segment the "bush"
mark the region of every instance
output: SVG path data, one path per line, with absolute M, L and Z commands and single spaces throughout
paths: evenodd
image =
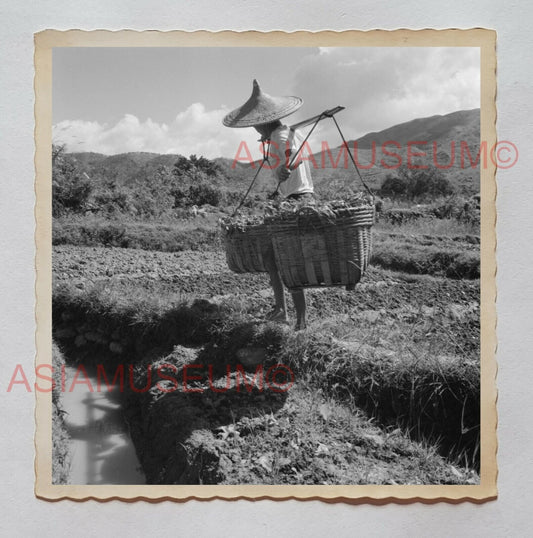
M 97 209 L 98 213 L 110 216 L 124 214 L 136 214 L 137 210 L 134 206 L 134 197 L 131 189 L 124 186 L 119 186 L 113 180 L 109 180 L 94 188 L 92 206 Z
M 156 218 L 170 214 L 175 205 L 173 194 L 175 179 L 170 171 L 167 167 L 161 166 L 155 172 L 145 179 L 137 181 L 134 186 L 134 205 L 136 215 L 143 218 Z
M 220 190 L 204 183 L 196 185 L 191 185 L 188 192 L 187 201 L 188 205 L 195 205 L 199 206 L 208 204 L 215 207 L 219 205 L 222 199 L 222 194 Z
M 216 178 L 224 175 L 220 167 L 214 162 L 202 157 L 198 157 L 191 155 L 189 159 L 181 157 L 175 162 L 172 174 L 174 179 L 171 192 L 174 199 L 174 207 L 188 207 L 193 205 L 200 206 L 208 204 L 215 207 L 219 205 L 223 198 L 223 194 L 219 187 L 213 182 Z
M 409 168 L 405 164 L 398 168 L 396 176 L 388 175 L 381 186 L 380 193 L 383 196 L 402 198 L 413 200 L 430 199 L 441 196 L 448 196 L 454 193 L 454 187 L 439 169 L 432 166 L 422 169 Z
M 214 177 L 222 174 L 222 170 L 218 164 L 201 156 L 197 159 L 196 155 L 190 155 L 189 160 L 190 168 L 195 168 L 200 171 L 204 173 L 209 177 Z
M 160 165 L 155 169 L 146 167 L 140 171 L 136 169 L 104 170 L 91 174 L 91 178 L 77 166 L 76 159 L 65 153 L 65 147 L 61 145 L 54 145 L 52 154 L 53 164 L 53 217 L 91 212 L 105 216 L 119 216 L 130 215 L 145 219 L 151 219 L 171 216 L 177 208 L 208 205 L 216 207 L 221 205 L 226 195 L 222 187 L 222 181 L 226 174 L 217 163 L 200 156 L 178 157 L 173 167 Z
M 401 178 L 388 174 L 382 185 L 380 191 L 381 195 L 385 196 L 396 197 L 401 197 L 406 195 L 407 189 L 407 185 L 405 180 Z
M 52 149 L 52 208 L 53 216 L 58 216 L 70 212 L 82 212 L 89 208 L 89 200 L 92 190 L 92 186 L 88 176 L 84 175 L 78 168 L 74 160 L 66 154 L 64 145 L 59 146 L 54 145 Z

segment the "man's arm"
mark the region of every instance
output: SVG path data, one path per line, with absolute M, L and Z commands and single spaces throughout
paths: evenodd
M 286 181 L 289 177 L 291 172 L 301 164 L 301 160 L 291 166 L 289 170 L 288 166 L 291 160 L 294 156 L 292 154 L 292 150 L 287 142 L 288 141 L 289 129 L 283 131 L 277 136 L 275 140 L 272 140 L 272 149 L 271 153 L 275 153 L 275 154 L 279 160 L 278 165 L 273 171 L 279 182 Z

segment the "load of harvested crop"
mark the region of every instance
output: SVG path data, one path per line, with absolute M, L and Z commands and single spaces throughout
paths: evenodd
M 289 289 L 312 287 L 345 286 L 351 290 L 364 274 L 370 257 L 371 243 L 371 230 L 375 216 L 373 197 L 360 193 L 346 200 L 336 200 L 308 205 L 292 201 L 271 202 L 265 210 L 265 216 L 241 216 L 224 219 L 221 224 L 224 236 L 228 266 L 235 272 L 252 272 L 265 271 L 262 254 L 271 242 L 274 250 L 275 259 L 284 283 Z
M 265 208 L 265 215 L 278 219 L 282 219 L 286 217 L 290 218 L 291 214 L 299 210 L 303 207 L 311 207 L 316 208 L 322 215 L 330 214 L 334 211 L 342 213 L 343 209 L 351 210 L 354 208 L 371 208 L 374 204 L 374 198 L 364 192 L 352 194 L 350 198 L 316 202 L 312 204 L 296 200 L 286 199 L 279 201 L 270 201 Z

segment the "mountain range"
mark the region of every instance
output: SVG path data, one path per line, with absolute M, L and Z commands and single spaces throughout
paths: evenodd
M 479 191 L 480 164 L 473 166 L 480 147 L 480 109 L 474 109 L 416 119 L 393 126 L 381 131 L 369 133 L 357 139 L 348 141 L 348 147 L 354 156 L 364 179 L 373 189 L 377 189 L 388 175 L 393 174 L 400 164 L 419 166 L 437 165 L 443 167 L 443 172 L 461 192 L 470 193 Z M 91 178 L 103 178 L 126 184 L 147 178 L 162 166 L 171 168 L 178 158 L 178 154 L 160 154 L 141 152 L 127 153 L 109 156 L 97 153 L 71 153 L 80 168 Z M 341 190 L 349 185 L 356 186 L 361 184 L 349 158 L 344 154 L 339 155 L 341 147 L 331 149 L 333 163 L 326 153 L 316 153 L 312 156 L 303 156 L 310 160 L 314 182 L 318 192 L 323 185 L 336 186 Z M 228 188 L 243 189 L 251 179 L 255 171 L 249 163 L 233 163 L 230 158 L 213 159 L 223 170 Z M 275 185 L 269 171 L 259 175 L 255 191 L 271 191 Z

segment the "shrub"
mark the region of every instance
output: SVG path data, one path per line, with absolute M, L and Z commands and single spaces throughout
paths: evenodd
M 407 185 L 405 180 L 401 178 L 388 174 L 382 185 L 380 191 L 381 195 L 385 196 L 396 197 L 401 197 L 406 195 L 407 189 Z
M 89 200 L 92 190 L 92 186 L 88 176 L 84 175 L 78 168 L 74 160 L 66 154 L 64 145 L 58 146 L 54 144 L 52 154 L 52 208 L 53 216 L 58 216 L 70 212 L 81 212 L 86 210 L 89 206 Z
M 135 214 L 137 211 L 134 205 L 134 197 L 131 189 L 124 186 L 118 186 L 114 180 L 107 180 L 95 187 L 93 194 L 93 201 L 92 206 L 98 213 L 110 216 L 127 213 L 130 214 Z
M 381 186 L 380 192 L 382 196 L 386 196 L 404 198 L 412 200 L 418 200 L 426 198 L 434 198 L 440 196 L 447 196 L 453 194 L 454 190 L 453 186 L 440 170 L 433 166 L 429 166 L 423 169 L 417 169 L 403 165 L 397 169 L 397 176 L 388 175 Z
M 221 203 L 223 196 L 222 192 L 215 183 L 214 185 L 212 180 L 224 175 L 220 167 L 214 162 L 202 157 L 198 157 L 191 155 L 189 159 L 181 157 L 177 160 L 172 171 L 172 175 L 174 179 L 171 192 L 174 199 L 174 207 L 186 207 L 194 205 L 200 206 L 208 204 L 212 206 L 217 206 Z
M 205 183 L 201 183 L 197 185 L 190 185 L 187 198 L 188 205 L 195 205 L 199 206 L 208 204 L 215 207 L 219 205 L 222 199 L 222 194 L 220 190 Z
M 212 161 L 201 156 L 197 159 L 196 155 L 191 155 L 189 158 L 190 165 L 198 170 L 203 172 L 209 177 L 214 177 L 222 174 L 222 170 L 218 164 Z

